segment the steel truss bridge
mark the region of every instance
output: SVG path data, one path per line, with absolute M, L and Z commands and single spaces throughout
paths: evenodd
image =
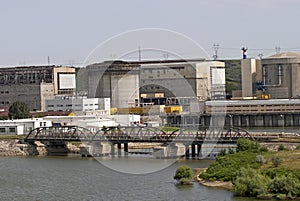
M 89 142 L 109 142 L 114 144 L 121 143 L 162 143 L 166 144 L 175 143 L 201 144 L 205 142 L 220 143 L 236 143 L 239 138 L 247 138 L 253 140 L 255 139 L 244 129 L 232 127 L 227 128 L 215 127 L 190 128 L 188 127 L 180 128 L 172 132 L 166 132 L 161 129 L 152 127 L 140 127 L 136 126 L 130 127 L 125 127 L 121 126 L 104 128 L 96 132 L 93 132 L 85 128 L 74 126 L 53 126 L 51 127 L 41 127 L 31 130 L 24 140 L 26 142 L 42 141 L 57 142 L 72 142 L 76 141 Z

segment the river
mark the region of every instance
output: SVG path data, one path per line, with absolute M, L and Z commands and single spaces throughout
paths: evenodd
M 173 177 L 178 166 L 184 164 L 194 167 L 206 167 L 213 161 L 205 160 L 181 160 L 174 163 L 168 167 L 161 170 L 146 174 L 131 174 L 121 173 L 106 167 L 101 162 L 92 158 L 83 158 L 74 156 L 20 157 L 0 157 L 0 192 L 1 200 L 199 200 L 226 201 L 232 200 L 236 201 L 249 200 L 254 200 L 248 198 L 234 197 L 230 191 L 214 188 L 205 187 L 195 182 L 193 186 L 185 186 L 177 185 Z M 149 159 L 146 157 L 125 157 L 113 159 L 114 165 L 118 164 L 122 166 L 129 164 L 133 165 L 133 161 L 137 161 L 139 165 L 136 169 L 146 168 L 153 163 L 169 165 L 165 160 L 157 159 Z

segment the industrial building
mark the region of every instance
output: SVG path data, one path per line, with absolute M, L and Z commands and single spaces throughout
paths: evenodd
M 153 94 L 161 93 L 165 97 L 196 97 L 201 100 L 214 99 L 225 99 L 225 63 L 217 61 L 207 61 L 199 59 L 200 60 L 171 60 L 152 62 L 141 62 L 140 87 L 140 93 L 150 96 Z
M 23 67 L 18 67 L 0 68 L 0 108 L 9 108 L 14 102 L 19 101 L 25 102 L 29 107 L 30 111 L 45 111 L 45 99 L 53 99 L 55 95 L 71 95 L 75 92 L 76 86 L 76 82 L 75 69 L 71 67 L 51 66 L 21 66 Z
M 111 97 L 111 106 L 117 108 L 136 107 L 140 105 L 140 98 L 146 98 L 153 97 L 154 94 L 161 94 L 153 99 L 157 98 L 180 97 L 195 97 L 201 100 L 225 98 L 225 63 L 216 61 L 206 61 L 202 59 L 194 60 L 165 60 L 133 62 L 117 61 L 106 62 L 94 64 L 87 66 L 88 82 L 88 97 L 96 97 L 98 98 Z
M 111 62 L 107 61 L 109 62 L 98 63 L 87 66 L 88 84 L 88 98 L 111 98 L 111 107 L 118 108 L 122 108 L 127 107 L 130 105 L 134 105 L 139 99 L 139 83 L 140 65 L 136 63 L 132 63 L 123 61 L 115 61 Z
M 261 94 L 268 94 L 267 98 L 277 99 L 281 99 L 299 97 L 300 93 L 300 53 L 292 52 L 286 52 L 277 54 L 271 56 L 260 60 L 250 59 L 242 59 L 242 97 L 256 97 Z
M 106 115 L 110 115 L 110 98 L 92 98 L 82 97 L 62 96 L 56 96 L 55 99 L 50 99 L 46 100 L 46 110 L 47 112 L 60 111 L 81 111 L 85 112 L 88 111 L 105 110 L 104 114 Z

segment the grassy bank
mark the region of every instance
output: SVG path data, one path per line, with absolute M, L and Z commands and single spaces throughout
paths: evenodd
M 238 141 L 237 152 L 229 154 L 224 152 L 219 156 L 217 158 L 215 162 L 211 164 L 207 170 L 199 175 L 199 177 L 206 181 L 223 181 L 230 182 L 234 185 L 231 190 L 237 195 L 244 196 L 248 196 L 264 198 L 269 198 L 290 199 L 300 197 L 300 146 L 295 150 L 291 151 L 282 146 L 279 147 L 279 151 L 273 152 L 269 152 L 258 144 L 248 140 L 242 139 Z

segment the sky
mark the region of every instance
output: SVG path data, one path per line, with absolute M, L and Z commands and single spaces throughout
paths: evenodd
M 248 47 L 248 57 L 257 57 L 260 52 L 266 57 L 276 53 L 275 47 L 280 47 L 280 51 L 300 51 L 300 27 L 298 21 L 300 17 L 300 0 L 190 0 L 186 1 L 168 0 L 128 0 L 124 1 L 76 0 L 11 0 L 0 2 L 0 66 L 41 65 L 47 65 L 49 56 L 50 64 L 63 65 L 82 65 L 94 49 L 106 41 L 123 33 L 127 33 L 132 30 L 152 28 L 166 30 L 181 35 L 199 45 L 207 53 L 207 57 L 211 57 L 215 54 L 213 44 L 219 44 L 218 53 L 218 58 L 241 58 L 241 47 Z M 179 48 L 183 57 L 202 57 L 191 53 L 192 49 L 174 41 L 173 45 Z M 115 50 L 107 49 L 106 54 L 114 58 Z M 108 56 L 99 59 L 110 59 Z

